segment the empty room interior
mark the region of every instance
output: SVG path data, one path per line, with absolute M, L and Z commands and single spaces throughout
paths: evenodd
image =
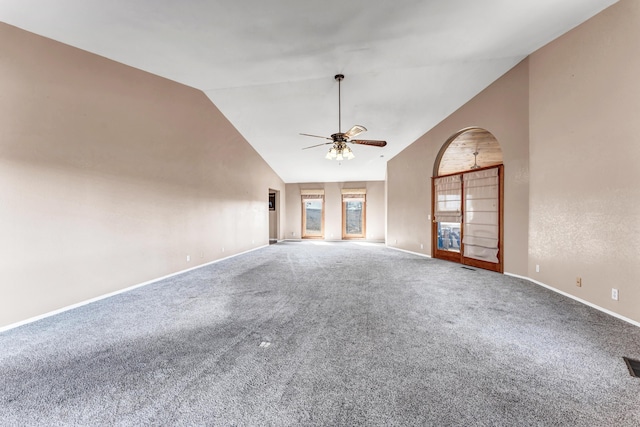
M 362 0 L 307 2 L 44 1 L 2 0 L 0 8 L 0 416 L 9 425 L 640 425 L 640 70 L 640 1 L 592 0 L 502 2 L 403 0 L 382 5 Z

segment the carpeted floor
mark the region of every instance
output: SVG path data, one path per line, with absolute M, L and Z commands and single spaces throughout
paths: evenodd
M 640 329 L 524 280 L 391 250 L 376 244 L 305 242 L 281 242 L 262 249 L 174 277 L 0 334 L 0 426 L 58 425 L 270 425 L 309 425 L 554 426 L 640 426 L 640 378 L 631 377 L 621 357 L 640 359 Z

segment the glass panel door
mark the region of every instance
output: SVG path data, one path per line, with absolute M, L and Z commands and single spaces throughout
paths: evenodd
M 464 257 L 495 264 L 499 263 L 498 255 L 499 249 L 499 184 L 498 169 L 494 168 L 475 172 L 465 173 L 463 177 L 464 185 L 465 213 L 464 236 Z
M 433 213 L 434 217 L 432 231 L 434 238 L 433 244 L 434 252 L 433 257 L 444 259 L 460 263 L 461 257 L 462 199 L 462 181 L 460 175 L 450 175 L 452 176 L 439 177 L 433 179 Z
M 365 238 L 365 198 L 343 198 L 343 238 L 347 239 L 350 238 Z
M 432 239 L 433 257 L 494 271 L 503 272 L 503 253 L 502 249 L 503 217 L 503 165 L 441 177 L 433 178 L 432 195 L 432 210 L 433 214 L 432 229 Z
M 302 203 L 303 210 L 302 214 L 303 224 L 302 238 L 324 238 L 324 226 L 323 228 L 324 219 L 323 208 L 324 202 L 323 198 L 319 198 L 309 199 L 303 198 Z

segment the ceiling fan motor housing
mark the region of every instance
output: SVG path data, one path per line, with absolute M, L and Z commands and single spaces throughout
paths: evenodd
M 343 133 L 335 133 L 331 135 L 332 140 L 335 142 L 347 142 L 347 140 L 344 135 L 346 135 Z

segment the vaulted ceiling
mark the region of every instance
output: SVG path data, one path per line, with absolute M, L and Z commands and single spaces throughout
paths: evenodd
M 387 161 L 535 50 L 617 1 L 613 0 L 400 0 L 389 1 L 345 0 L 1 0 L 0 20 L 24 29 L 202 90 L 285 182 L 319 182 L 384 180 Z M 339 73 L 346 75 L 342 85 L 342 132 L 357 123 L 369 129 L 357 138 L 387 140 L 386 148 L 351 145 L 357 158 L 340 162 L 324 159 L 328 146 L 302 150 L 323 140 L 298 135 L 304 133 L 327 136 L 338 131 L 338 85 L 333 76 Z

